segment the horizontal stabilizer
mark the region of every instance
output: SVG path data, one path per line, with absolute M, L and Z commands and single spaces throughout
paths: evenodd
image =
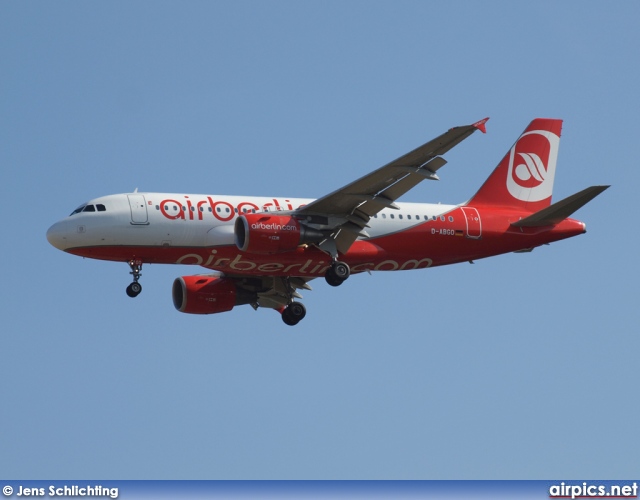
M 606 185 L 604 186 L 592 186 L 551 205 L 525 218 L 511 224 L 516 227 L 538 227 L 558 224 L 601 193 L 611 186 Z

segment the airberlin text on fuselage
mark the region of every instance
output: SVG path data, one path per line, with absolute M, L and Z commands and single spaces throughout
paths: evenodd
M 186 220 L 188 212 L 188 220 L 204 220 L 205 213 L 210 213 L 218 220 L 224 222 L 228 222 L 232 220 L 236 214 L 249 213 L 253 211 L 286 210 L 295 210 L 290 201 L 285 199 L 283 203 L 274 198 L 271 202 L 265 203 L 261 207 L 252 202 L 244 201 L 235 206 L 224 200 L 214 201 L 209 195 L 205 200 L 193 201 L 187 197 L 182 201 L 171 199 L 162 200 L 159 205 L 160 211 L 165 218 L 172 220 Z
M 253 261 L 246 255 L 236 254 L 234 258 L 219 256 L 217 250 L 212 250 L 206 259 L 202 255 L 195 253 L 186 254 L 177 259 L 176 264 L 200 265 L 206 267 L 221 270 L 232 270 L 237 272 L 251 274 L 255 272 L 281 274 L 292 274 L 303 276 L 324 276 L 331 263 L 323 260 L 308 259 L 303 262 L 288 264 L 277 262 L 258 263 Z M 351 272 L 380 271 L 413 270 L 427 268 L 431 266 L 433 262 L 431 258 L 424 258 L 419 260 L 411 259 L 401 262 L 389 258 L 380 262 L 367 262 L 351 265 Z
M 303 262 L 285 264 L 281 262 L 253 262 L 248 255 L 237 254 L 233 257 L 224 257 L 218 254 L 218 250 L 211 250 L 211 254 L 188 253 L 175 260 L 177 264 L 199 265 L 213 269 L 229 269 L 237 272 L 251 274 L 255 272 L 263 273 L 286 274 L 294 273 L 301 276 L 324 276 L 331 263 L 323 260 L 309 259 Z M 215 201 L 208 195 L 205 200 L 193 201 L 185 195 L 185 200 L 167 199 L 163 200 L 159 206 L 162 215 L 171 220 L 186 220 L 188 212 L 189 220 L 204 220 L 204 214 L 208 212 L 218 220 L 224 222 L 230 222 L 237 214 L 250 213 L 254 211 L 285 210 L 295 210 L 289 199 L 285 199 L 283 203 L 275 198 L 261 207 L 252 202 L 246 201 L 241 202 L 236 206 L 226 201 Z M 379 262 L 364 262 L 351 264 L 351 272 L 409 270 L 427 268 L 433 264 L 432 258 L 424 258 L 419 260 L 411 259 L 402 262 L 391 259 L 386 259 Z M 296 226 L 280 226 L 276 228 L 269 224 L 260 223 L 251 225 L 253 229 L 258 229 L 257 224 L 261 225 L 260 229 L 296 230 Z

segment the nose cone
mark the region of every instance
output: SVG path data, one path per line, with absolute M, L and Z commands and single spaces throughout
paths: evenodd
M 51 245 L 58 249 L 63 250 L 67 249 L 67 230 L 66 225 L 62 222 L 57 222 L 50 227 L 47 231 L 46 235 L 47 239 Z

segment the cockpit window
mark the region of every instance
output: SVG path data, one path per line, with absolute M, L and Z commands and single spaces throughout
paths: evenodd
M 86 204 L 83 204 L 73 211 L 70 215 L 71 216 L 78 213 L 82 212 L 83 210 L 86 206 Z
M 71 216 L 81 212 L 105 212 L 106 208 L 104 204 L 97 204 L 95 205 L 91 204 L 87 204 L 85 203 L 73 211 L 70 215 Z

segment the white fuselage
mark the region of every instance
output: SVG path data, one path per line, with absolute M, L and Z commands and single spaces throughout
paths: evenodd
M 312 199 L 173 194 L 167 193 L 133 193 L 112 195 L 91 200 L 84 205 L 84 210 L 74 213 L 51 226 L 46 235 L 53 246 L 62 250 L 76 249 L 83 247 L 126 246 L 162 247 L 209 247 L 234 245 L 234 223 L 239 214 L 252 211 L 263 212 L 289 211 L 310 203 Z M 456 205 L 413 203 L 398 203 L 399 210 L 385 209 L 370 221 L 367 233 L 373 238 L 403 230 L 442 216 L 454 209 Z M 104 206 L 104 211 L 97 211 L 97 206 Z M 90 212 L 85 207 L 94 207 Z

